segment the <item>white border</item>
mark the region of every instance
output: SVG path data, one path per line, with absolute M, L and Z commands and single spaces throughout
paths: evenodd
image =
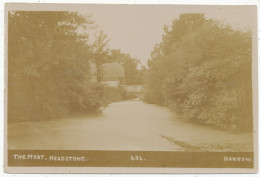
M 4 33 L 4 2 L 15 2 L 43 3 L 95 3 L 100 4 L 98 3 L 113 4 L 185 4 L 212 5 L 258 5 L 258 10 L 260 10 L 259 6 L 260 2 L 256 0 L 191 0 L 193 1 L 187 0 L 139 0 L 94 0 L 96 1 L 90 0 L 73 0 L 75 1 L 67 0 L 9 0 L 2 0 L 0 3 L 0 37 L 1 41 L 0 46 L 0 55 L 2 56 L 0 62 L 0 75 L 1 73 L 0 82 L 0 99 L 2 100 L 0 103 L 0 112 L 2 116 L 2 121 L 0 124 L 0 136 L 1 140 L 0 153 L 0 176 L 13 176 L 17 177 L 24 176 L 28 177 L 41 176 L 54 176 L 49 174 L 8 174 L 3 172 L 3 167 L 4 141 L 3 137 L 4 137 L 4 105 L 4 39 L 3 41 Z M 259 176 L 259 172 L 256 174 L 222 174 L 224 175 L 216 174 L 212 175 L 212 174 L 208 175 L 196 174 L 189 174 L 179 175 L 181 174 L 173 175 L 163 175 L 164 177 L 173 176 L 180 176 L 184 177 L 199 176 L 209 177 L 230 176 L 234 177 L 249 176 Z M 83 176 L 82 174 L 66 174 L 66 176 Z M 56 174 L 57 177 L 65 176 L 64 174 Z M 103 176 L 118 176 L 116 175 L 108 174 Z M 149 175 L 142 174 L 137 176 L 147 176 Z M 258 30 L 260 21 L 258 17 Z M 151 176 L 163 176 L 158 174 L 157 174 Z M 94 176 L 90 174 L 88 175 L 84 174 L 85 176 Z M 130 174 L 126 176 L 132 176 L 135 174 Z M 259 30 L 258 32 L 258 42 L 259 40 Z M 260 107 L 258 103 L 258 110 L 260 110 Z M 260 48 L 258 44 L 258 51 Z M 260 80 L 258 77 L 258 84 Z M 260 167 L 258 162 L 258 169 Z M 258 124 L 258 130 L 259 128 L 259 122 Z M 259 141 L 259 135 L 258 137 L 258 143 Z M 100 175 L 94 175 L 97 176 L 102 176 Z M 258 116 L 259 118 L 259 111 Z M 258 66 L 259 69 L 259 63 Z M 258 90 L 259 93 L 259 87 Z M 258 74 L 259 76 L 259 71 Z

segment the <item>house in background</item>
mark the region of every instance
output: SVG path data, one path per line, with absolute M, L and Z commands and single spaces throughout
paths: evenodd
M 111 63 L 106 63 L 102 65 L 102 71 L 103 71 L 102 75 L 101 84 L 103 84 L 109 87 L 118 88 L 119 85 L 125 83 L 125 71 L 124 67 L 117 62 L 113 62 Z M 94 63 L 90 63 L 90 67 L 91 77 L 92 82 L 97 82 L 97 69 L 95 64 Z

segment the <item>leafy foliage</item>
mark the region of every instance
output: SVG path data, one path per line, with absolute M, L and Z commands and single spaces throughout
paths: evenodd
M 33 120 L 37 121 L 41 120 L 66 117 L 73 113 L 79 112 L 88 113 L 99 112 L 100 108 L 114 101 L 120 101 L 131 98 L 124 88 L 117 89 L 104 87 L 100 82 L 103 74 L 102 68 L 102 64 L 109 62 L 113 58 L 108 47 L 108 37 L 102 31 L 97 34 L 93 43 L 89 43 L 89 37 L 87 33 L 88 28 L 92 28 L 94 22 L 88 17 L 84 17 L 74 12 L 39 12 L 16 11 L 9 12 L 8 37 L 8 121 L 24 121 Z M 94 62 L 97 66 L 97 82 L 92 82 L 89 62 Z M 135 70 L 137 61 L 128 56 L 129 61 Z M 127 54 L 120 53 L 121 57 Z M 79 33 L 80 30 L 86 33 Z
M 90 82 L 89 60 L 93 54 L 92 46 L 87 45 L 88 35 L 82 35 L 77 32 L 78 28 L 86 29 L 94 23 L 88 18 L 83 17 L 73 12 L 36 12 L 17 11 L 9 13 L 8 44 L 8 121 L 38 120 L 49 119 L 67 116 L 70 113 L 77 111 L 96 111 L 100 106 L 101 86 Z
M 203 14 L 182 14 L 179 19 L 174 20 L 170 30 L 166 26 L 162 42 L 156 45 L 148 63 L 150 67 L 148 77 L 148 91 L 145 98 L 149 102 L 168 106 L 181 114 L 184 119 L 188 121 L 203 124 L 208 124 L 225 129 L 246 130 L 252 130 L 252 101 L 251 74 L 252 44 L 251 33 L 232 29 L 230 26 L 221 24 L 219 22 L 205 19 Z

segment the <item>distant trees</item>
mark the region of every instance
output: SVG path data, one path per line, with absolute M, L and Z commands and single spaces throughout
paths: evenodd
M 117 62 L 122 65 L 125 69 L 125 84 L 130 85 L 137 85 L 144 84 L 144 80 L 145 78 L 143 77 L 145 69 L 144 65 L 141 69 L 138 69 L 138 65 L 140 65 L 140 60 L 133 58 L 128 54 L 125 54 L 123 53 L 119 50 L 114 49 L 110 51 L 110 61 L 114 61 Z
M 145 98 L 149 102 L 168 106 L 178 112 L 185 120 L 201 124 L 210 124 L 225 129 L 248 130 L 252 130 L 252 95 L 251 76 L 252 44 L 251 33 L 232 29 L 230 26 L 222 24 L 216 21 L 205 19 L 203 14 L 182 14 L 179 19 L 174 20 L 169 30 L 168 26 L 164 28 L 165 32 L 162 42 L 155 46 L 148 63 L 149 69 L 147 87 L 148 85 L 148 91 Z

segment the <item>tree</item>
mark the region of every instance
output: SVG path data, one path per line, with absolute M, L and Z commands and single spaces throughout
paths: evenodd
M 93 60 L 96 65 L 97 71 L 96 75 L 97 79 L 98 82 L 100 83 L 102 79 L 103 73 L 103 71 L 102 64 L 106 63 L 106 62 L 108 59 L 109 52 L 108 48 L 108 44 L 109 40 L 107 35 L 102 31 L 99 31 L 95 36 L 95 40 L 93 44 L 93 51 L 94 53 Z
M 171 29 L 165 28 L 165 33 L 162 42 L 156 45 L 149 61 L 148 90 L 146 97 L 147 101 L 168 106 L 182 115 L 185 120 L 196 123 L 211 125 L 225 129 L 248 130 L 252 130 L 252 85 L 251 76 L 252 44 L 251 33 L 232 29 L 230 26 L 221 24 L 213 20 L 206 20 L 203 15 L 189 14 L 185 14 L 173 22 Z
M 87 45 L 88 35 L 78 33 L 78 28 L 85 29 L 94 23 L 90 18 L 81 16 L 74 12 L 43 12 L 16 11 L 9 12 L 8 31 L 8 121 L 31 120 L 37 120 L 61 117 L 71 112 L 78 110 L 91 110 L 98 105 L 98 97 L 94 98 L 91 91 L 95 89 L 90 85 L 90 73 L 88 64 L 92 54 L 91 46 Z

